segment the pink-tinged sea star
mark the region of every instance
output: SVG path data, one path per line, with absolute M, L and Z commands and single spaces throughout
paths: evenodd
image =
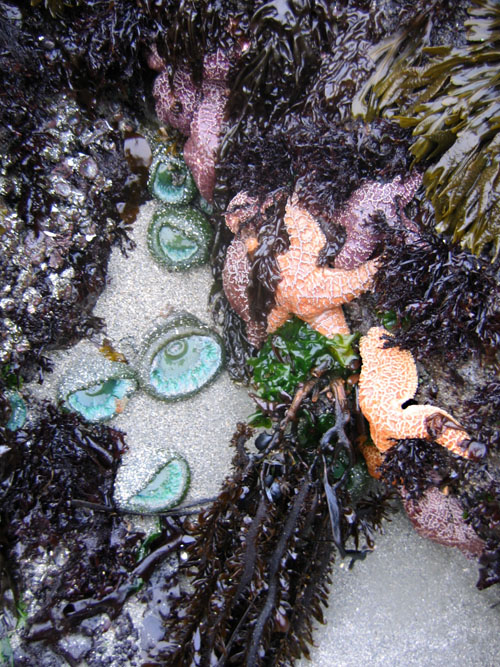
M 398 176 L 389 183 L 367 182 L 358 188 L 349 199 L 333 217 L 332 222 L 345 228 L 346 232 L 346 240 L 341 250 L 335 258 L 334 267 L 341 269 L 354 269 L 366 261 L 372 254 L 379 238 L 373 227 L 371 218 L 375 213 L 380 212 L 384 215 L 388 224 L 393 226 L 399 219 L 398 210 L 410 202 L 422 181 L 421 174 L 414 172 L 405 182 Z M 417 230 L 416 225 L 404 216 L 401 217 L 409 233 L 416 236 Z
M 434 541 L 445 546 L 456 547 L 469 558 L 480 556 L 485 546 L 484 541 L 478 536 L 470 525 L 466 523 L 463 517 L 463 509 L 459 500 L 455 497 L 444 493 L 435 487 L 430 487 L 424 491 L 423 495 L 417 499 L 411 499 L 404 487 L 398 489 L 402 499 L 404 509 L 417 533 L 423 537 Z M 367 465 L 369 474 L 376 479 L 382 479 L 381 469 L 385 455 L 373 445 L 366 442 L 360 442 L 359 447 Z
M 410 405 L 404 408 L 403 404 L 414 398 L 418 384 L 417 368 L 412 355 L 409 351 L 396 347 L 384 347 L 384 338 L 392 336 L 383 327 L 373 327 L 360 340 L 360 350 L 362 365 L 359 382 L 359 402 L 361 410 L 370 425 L 370 434 L 377 448 L 382 452 L 388 450 L 398 439 L 419 438 L 435 441 L 454 453 L 467 458 L 475 458 L 474 450 L 468 448 L 470 437 L 451 415 L 439 408 L 431 405 Z
M 240 192 L 229 203 L 225 217 L 227 227 L 236 235 L 226 251 L 225 263 L 222 274 L 223 288 L 227 299 L 234 311 L 242 318 L 246 325 L 247 338 L 252 345 L 259 348 L 266 337 L 266 327 L 255 321 L 252 316 L 248 291 L 250 284 L 251 263 L 250 258 L 257 245 L 257 238 L 254 226 L 250 224 L 246 227 L 242 226 L 259 212 L 258 199 L 249 196 L 247 192 Z
M 172 78 L 166 67 L 155 80 L 153 92 L 156 102 L 156 112 L 160 121 L 171 125 L 189 137 L 184 148 L 184 158 L 191 171 L 201 195 L 208 201 L 212 201 L 215 182 L 215 167 L 220 141 L 220 136 L 228 94 L 226 82 L 231 60 L 219 49 L 216 53 L 206 55 L 204 59 L 202 86 L 196 86 L 189 71 L 182 67 L 177 68 Z M 158 69 L 162 62 L 153 49 L 148 61 L 154 69 Z
M 290 245 L 289 249 L 277 258 L 281 276 L 275 295 L 275 305 L 268 317 L 268 332 L 274 331 L 293 315 L 297 316 L 319 332 L 328 337 L 338 334 L 350 333 L 342 311 L 342 304 L 349 302 L 371 287 L 373 275 L 377 267 L 376 260 L 369 261 L 352 270 L 335 269 L 318 266 L 318 256 L 325 243 L 326 239 L 317 222 L 309 212 L 301 208 L 295 197 L 287 202 L 284 221 L 289 235 Z
M 483 552 L 485 544 L 470 525 L 466 523 L 463 517 L 463 509 L 458 499 L 450 495 L 446 495 L 436 487 L 429 487 L 420 499 L 414 500 L 410 499 L 404 489 L 401 492 L 404 508 L 414 528 L 418 534 L 445 546 L 456 547 L 469 558 L 479 557 Z
M 200 92 L 194 84 L 191 73 L 185 68 L 178 67 L 170 80 L 170 72 L 166 69 L 156 78 L 153 88 L 153 95 L 156 101 L 156 113 L 160 121 L 177 129 L 185 135 L 189 135 L 194 114 L 199 105 L 200 99 Z

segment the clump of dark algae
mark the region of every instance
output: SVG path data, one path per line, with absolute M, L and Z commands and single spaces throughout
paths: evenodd
M 252 422 L 269 426 L 256 440 L 256 453 L 246 445 L 254 432 L 248 425 L 239 424 L 233 439 L 233 470 L 212 506 L 184 526 L 195 541 L 186 548 L 189 555 L 186 565 L 194 581 L 194 591 L 180 599 L 165 623 L 165 648 L 154 664 L 234 664 L 261 665 L 289 664 L 302 655 L 309 655 L 313 620 L 321 621 L 335 550 L 352 561 L 364 557 L 373 546 L 373 535 L 387 512 L 386 493 L 368 493 L 371 483 L 364 462 L 358 460 L 352 439 L 355 392 L 346 395 L 342 378 L 350 376 L 359 359 L 352 348 L 353 336 L 330 341 L 296 320 L 271 337 L 255 360 L 257 412 Z M 289 371 L 276 373 L 272 363 L 285 367 Z
M 12 431 L 8 426 L 13 411 L 8 392 L 22 390 L 25 381 L 40 377 L 50 368 L 43 354 L 53 348 L 70 345 L 102 327 L 91 311 L 105 285 L 107 264 L 112 247 L 118 243 L 124 252 L 132 246 L 126 231 L 133 220 L 128 214 L 139 202 L 135 175 L 129 171 L 122 149 L 125 132 L 134 128 L 146 110 L 145 85 L 149 91 L 147 71 L 141 73 L 139 51 L 149 39 L 146 16 L 127 3 L 119 3 L 115 12 L 109 3 L 45 3 L 36 9 L 27 2 L 12 4 L 3 1 L 0 5 L 0 58 L 4 84 L 0 112 L 0 372 L 2 503 L 2 657 L 6 664 L 74 664 L 94 647 L 103 631 L 102 623 L 82 629 L 86 636 L 71 640 L 71 630 L 89 616 L 118 614 L 126 598 L 148 574 L 152 563 L 135 561 L 140 536 L 114 513 L 112 497 L 114 475 L 124 446 L 123 435 L 105 426 L 89 426 L 61 414 L 52 406 L 28 400 L 28 421 L 22 430 Z M 117 652 L 126 656 L 128 650 L 117 633 Z M 53 650 L 31 641 L 43 640 L 55 646 Z M 127 626 L 125 616 L 116 625 Z M 161 554 L 161 539 L 155 553 Z
M 466 2 L 198 2 L 44 0 L 0 5 L 0 57 L 6 83 L 1 110 L 1 388 L 22 388 L 22 382 L 48 370 L 43 351 L 73 343 L 99 329 L 90 312 L 105 283 L 106 265 L 113 243 L 128 248 L 127 224 L 119 212 L 132 209 L 130 187 L 139 189 L 122 155 L 123 140 L 142 123 L 152 121 L 154 73 L 146 65 L 152 44 L 172 69 L 186 65 L 199 83 L 204 55 L 219 49 L 238 53 L 229 76 L 230 95 L 212 219 L 219 236 L 213 253 L 214 301 L 223 324 L 230 372 L 253 384 L 257 406 L 253 424 L 267 429 L 256 438 L 257 452 L 248 445 L 250 426 L 238 425 L 233 467 L 216 500 L 197 519 L 162 517 L 160 533 L 139 550 L 140 535 L 129 528 L 112 503 L 113 478 L 124 446 L 123 435 L 108 427 L 86 425 L 49 405 L 31 405 L 26 428 L 13 433 L 4 427 L 12 410 L 2 391 L 1 410 L 3 652 L 8 661 L 8 636 L 18 624 L 15 664 L 291 664 L 301 654 L 308 654 L 312 619 L 321 619 L 334 553 L 354 559 L 365 556 L 386 512 L 391 480 L 402 483 L 417 497 L 431 485 L 445 487 L 460 500 L 469 522 L 487 545 L 480 561 L 480 588 L 500 581 L 498 383 L 491 372 L 498 347 L 498 261 L 490 262 L 498 245 L 489 226 L 481 239 L 480 231 L 467 208 L 467 230 L 479 231 L 469 246 L 478 254 L 436 236 L 434 215 L 444 215 L 443 207 L 428 212 L 422 190 L 408 212 L 420 225 L 423 243 L 410 246 L 378 219 L 383 240 L 376 251 L 383 258 L 374 297 L 367 296 L 347 311 L 356 328 L 366 329 L 380 315 L 393 322 L 396 342 L 426 361 L 421 396 L 436 398 L 459 418 L 473 436 L 487 445 L 489 455 L 481 461 L 463 462 L 436 447 L 403 441 L 393 449 L 386 465 L 387 488 L 367 479 L 357 443 L 368 434 L 356 407 L 356 340 L 325 346 L 296 321 L 266 344 L 263 354 L 248 346 L 239 318 L 225 303 L 218 282 L 230 237 L 222 217 L 228 201 L 243 188 L 263 201 L 274 192 L 276 203 L 257 218 L 260 246 L 252 268 L 255 315 L 264 317 L 271 307 L 278 278 L 275 258 L 288 242 L 280 221 L 286 196 L 296 189 L 302 203 L 318 217 L 328 239 L 322 258 L 327 266 L 343 245 L 342 229 L 329 229 L 326 212 L 333 213 L 365 179 L 389 180 L 408 173 L 415 143 L 408 128 L 394 119 L 352 119 L 351 102 L 376 69 L 368 53 L 390 37 L 396 45 L 406 32 L 416 36 L 410 45 L 418 55 L 422 46 L 468 49 L 466 30 L 455 30 L 466 18 Z M 143 642 L 140 655 L 138 630 L 121 607 L 139 586 L 155 641 Z M 435 63 L 423 56 L 419 74 L 426 85 Z M 467 71 L 473 79 L 482 48 L 469 55 Z M 426 153 L 421 166 L 434 176 L 436 156 Z M 112 631 L 114 648 L 100 658 L 99 651 Z M 175 549 L 181 545 L 189 557 L 183 569 Z M 489 128 L 482 146 L 493 155 Z M 491 169 L 482 181 L 485 202 Z M 269 382 L 278 368 L 283 384 Z M 181 585 L 187 572 L 194 588 Z M 435 56 L 449 66 L 445 51 Z

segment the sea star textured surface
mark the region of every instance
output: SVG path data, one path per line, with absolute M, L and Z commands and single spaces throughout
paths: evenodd
M 351 196 L 338 213 L 333 216 L 332 222 L 344 227 L 346 231 L 346 240 L 334 262 L 335 268 L 346 269 L 352 269 L 357 267 L 368 259 L 374 251 L 378 238 L 370 218 L 377 212 L 383 213 L 389 225 L 394 225 L 399 221 L 398 209 L 408 204 L 423 180 L 421 174 L 415 172 L 404 182 L 399 175 L 389 183 L 368 182 L 359 187 Z M 410 234 L 416 235 L 418 230 L 415 224 L 402 214 L 401 218 Z
M 384 348 L 384 338 L 392 336 L 383 327 L 373 327 L 360 340 L 360 350 L 362 365 L 359 382 L 359 402 L 361 410 L 370 425 L 370 434 L 379 451 L 385 451 L 395 444 L 397 439 L 418 438 L 435 441 L 454 453 L 467 458 L 471 457 L 467 448 L 470 438 L 467 433 L 450 414 L 439 408 L 431 405 L 413 405 L 403 408 L 403 404 L 413 398 L 417 390 L 418 380 L 416 365 L 410 352 L 396 347 Z
M 336 334 L 347 334 L 349 330 L 341 308 L 342 304 L 352 300 L 371 287 L 373 275 L 378 267 L 375 260 L 369 261 L 352 270 L 335 269 L 317 266 L 318 256 L 326 240 L 316 220 L 293 198 L 287 202 L 284 221 L 290 238 L 290 248 L 277 258 L 281 276 L 275 295 L 275 306 L 268 316 L 268 332 L 273 332 L 294 314 L 325 336 L 330 337 Z
M 418 534 L 445 546 L 457 547 L 469 558 L 479 557 L 484 550 L 485 544 L 469 524 L 464 521 L 463 514 L 463 507 L 458 499 L 450 495 L 446 495 L 436 487 L 429 487 L 418 500 L 411 500 L 405 491 L 401 490 L 405 510 L 414 528 Z
M 253 225 L 244 228 L 243 224 L 257 214 L 259 209 L 258 200 L 251 197 L 245 192 L 240 192 L 230 201 L 225 215 L 226 225 L 236 235 L 227 249 L 222 278 L 224 292 L 232 308 L 245 322 L 248 341 L 256 347 L 260 347 L 266 336 L 266 328 L 260 323 L 255 321 L 252 316 L 248 290 L 251 279 L 251 266 L 250 257 L 257 245 L 257 239 Z
M 212 202 L 215 182 L 215 167 L 220 140 L 220 135 L 227 99 L 226 81 L 230 66 L 230 59 L 220 49 L 216 53 L 205 55 L 202 86 L 196 86 L 189 70 L 182 67 L 177 68 L 172 77 L 166 66 L 156 79 L 153 88 L 153 95 L 156 101 L 156 112 L 160 121 L 176 128 L 189 137 L 184 148 L 184 158 L 192 173 L 199 191 L 206 200 Z M 157 53 L 153 50 L 148 61 L 152 68 L 158 70 L 162 62 Z

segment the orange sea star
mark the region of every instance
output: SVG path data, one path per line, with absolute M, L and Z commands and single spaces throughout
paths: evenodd
M 318 256 L 326 241 L 325 237 L 317 222 L 310 213 L 300 207 L 296 199 L 292 198 L 287 203 L 284 220 L 289 235 L 290 243 L 289 249 L 277 258 L 281 276 L 275 295 L 275 305 L 268 317 L 268 333 L 274 331 L 294 314 L 325 336 L 331 337 L 335 334 L 345 334 L 350 332 L 344 317 L 341 305 L 352 300 L 371 287 L 373 275 L 377 267 L 376 260 L 371 260 L 352 270 L 335 269 L 318 266 Z
M 412 399 L 417 389 L 418 381 L 416 365 L 410 352 L 397 347 L 384 348 L 384 337 L 392 336 L 383 327 L 372 327 L 360 342 L 360 350 L 362 365 L 359 382 L 359 398 L 360 408 L 370 425 L 370 434 L 379 451 L 385 451 L 392 447 L 397 439 L 420 438 L 435 441 L 456 454 L 469 458 L 473 456 L 468 449 L 470 437 L 451 415 L 439 408 L 431 405 L 413 405 L 403 408 L 404 403 Z

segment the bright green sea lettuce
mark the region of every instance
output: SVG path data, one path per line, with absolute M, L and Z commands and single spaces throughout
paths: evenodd
M 249 360 L 249 364 L 253 367 L 253 382 L 260 397 L 267 401 L 279 400 L 283 393 L 293 396 L 299 384 L 307 379 L 313 369 L 317 368 L 337 376 L 346 377 L 352 373 L 354 368 L 360 360 L 352 345 L 359 335 L 336 335 L 330 340 L 296 317 L 287 322 L 268 338 L 256 358 Z

